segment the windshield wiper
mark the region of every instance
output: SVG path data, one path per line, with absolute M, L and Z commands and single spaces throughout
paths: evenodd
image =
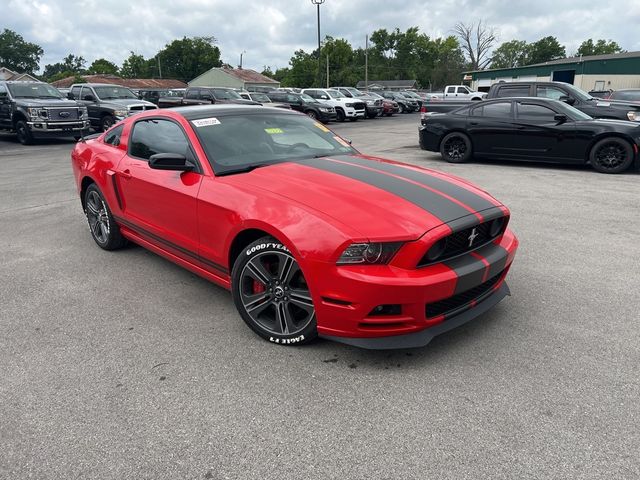
M 240 173 L 244 173 L 249 172 L 255 169 L 266 166 L 271 164 L 259 163 L 254 164 L 249 164 L 235 169 L 227 170 L 223 172 L 218 173 L 217 176 L 223 176 L 235 174 Z

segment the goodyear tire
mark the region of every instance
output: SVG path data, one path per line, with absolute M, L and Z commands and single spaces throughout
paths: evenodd
M 126 240 L 121 234 L 119 227 L 115 221 L 103 195 L 99 189 L 95 184 L 91 184 L 87 188 L 84 195 L 84 207 L 85 213 L 91 234 L 94 240 L 99 247 L 105 250 L 114 250 L 122 247 L 126 244 Z
M 262 338 L 281 345 L 301 345 L 311 341 L 317 337 L 315 310 L 310 292 L 300 266 L 287 247 L 272 237 L 266 236 L 245 247 L 234 263 L 232 271 L 232 293 L 235 305 L 246 324 Z
M 441 155 L 447 162 L 454 163 L 463 163 L 469 160 L 472 155 L 472 147 L 470 139 L 466 134 L 459 132 L 452 132 L 444 137 L 440 145 L 440 151 Z

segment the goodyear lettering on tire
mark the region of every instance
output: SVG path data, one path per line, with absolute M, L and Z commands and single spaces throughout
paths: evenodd
M 246 251 L 247 256 L 251 255 L 259 251 L 271 248 L 274 249 L 281 250 L 285 252 L 290 253 L 287 247 L 279 243 L 263 243 L 254 246 Z

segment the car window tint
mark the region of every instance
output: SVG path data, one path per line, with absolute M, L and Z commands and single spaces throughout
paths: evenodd
M 87 95 L 91 95 L 94 96 L 93 93 L 93 92 L 90 88 L 86 87 L 82 87 L 80 99 L 81 98 L 83 101 Z
M 478 108 L 474 109 L 474 116 L 479 116 L 498 118 L 505 118 L 510 117 L 511 113 L 511 102 L 500 102 L 498 103 L 488 104 L 481 107 L 480 106 L 481 112 L 476 112 L 479 110 Z
M 104 143 L 109 145 L 118 146 L 120 143 L 120 138 L 124 127 L 125 126 L 121 125 L 115 128 L 114 128 L 107 133 L 104 138 Z
M 170 121 L 155 119 L 150 119 L 136 122 L 131 136 L 129 152 L 131 156 L 147 160 L 153 155 L 159 153 L 174 153 L 186 155 L 189 144 L 181 128 L 176 124 Z
M 547 98 L 558 100 L 561 96 L 567 96 L 568 94 L 562 90 L 558 88 L 550 86 L 537 86 L 537 96 Z
M 80 99 L 80 92 L 81 88 L 80 86 L 76 86 L 71 89 L 71 92 L 75 99 Z
M 187 91 L 186 96 L 185 98 L 190 99 L 198 99 L 199 91 L 200 90 L 195 89 L 191 89 Z
M 625 91 L 613 92 L 610 97 L 611 99 L 615 99 L 633 101 L 640 101 L 640 90 L 635 91 Z
M 547 107 L 541 105 L 533 104 L 519 103 L 517 109 L 518 107 L 518 118 L 520 119 L 531 120 L 541 122 L 554 122 L 554 118 L 556 114 L 556 112 Z
M 497 97 L 525 97 L 530 96 L 529 91 L 529 86 L 503 86 L 498 89 L 497 93 Z

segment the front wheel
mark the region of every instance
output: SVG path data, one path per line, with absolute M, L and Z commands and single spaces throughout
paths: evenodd
M 314 120 L 318 119 L 317 118 L 317 115 L 315 111 L 311 110 L 308 110 L 308 111 L 304 113 L 310 118 Z
M 17 122 L 15 128 L 18 141 L 23 145 L 29 145 L 33 143 L 33 137 L 31 132 L 26 122 L 22 120 Z
M 440 149 L 441 156 L 448 162 L 453 163 L 462 163 L 467 161 L 471 158 L 472 152 L 471 142 L 468 136 L 460 132 L 453 132 L 445 136 L 441 142 Z
M 596 171 L 603 173 L 615 174 L 620 173 L 628 169 L 633 161 L 633 149 L 630 143 L 620 138 L 614 137 L 605 138 L 597 142 L 590 151 L 589 159 L 592 166 Z
M 106 131 L 112 127 L 115 123 L 115 117 L 114 117 L 110 115 L 105 115 L 101 120 L 101 129 L 103 132 Z
M 232 272 L 232 291 L 234 302 L 242 318 L 253 331 L 263 338 L 277 344 L 291 345 L 308 343 L 317 337 L 317 330 L 314 304 L 307 283 L 300 266 L 287 247 L 272 237 L 263 237 L 246 247 L 235 261 Z
M 398 104 L 399 109 L 398 112 L 400 114 L 405 113 L 405 110 L 404 105 L 400 104 Z
M 337 121 L 342 122 L 346 121 L 345 120 L 345 115 L 343 110 L 341 109 L 336 108 Z

